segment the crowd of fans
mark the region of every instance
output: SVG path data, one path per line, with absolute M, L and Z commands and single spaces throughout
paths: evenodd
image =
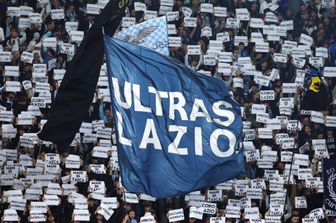
M 336 74 L 336 14 L 335 1 L 323 0 L 173 0 L 144 0 L 145 12 L 133 3 L 127 8 L 125 17 L 135 18 L 135 25 L 153 16 L 153 10 L 158 16 L 169 15 L 169 35 L 180 40 L 180 48 L 173 44 L 170 48 L 170 54 L 190 68 L 222 80 L 231 91 L 235 100 L 241 104 L 244 123 L 244 134 L 241 146 L 245 149 L 246 165 L 246 176 L 180 197 L 161 199 L 156 199 L 143 194 L 135 196 L 125 191 L 120 181 L 115 138 L 106 73 L 106 65 L 102 65 L 97 91 L 85 121 L 69 148 L 60 150 L 54 144 L 39 141 L 36 135 L 48 118 L 48 112 L 57 92 L 68 63 L 100 10 L 109 1 L 81 0 L 0 0 L 0 87 L 1 148 L 0 153 L 0 189 L 1 193 L 0 210 L 1 222 L 109 222 L 122 223 L 155 222 L 164 223 L 169 221 L 170 211 L 183 208 L 184 219 L 177 222 L 208 222 L 212 223 L 235 222 L 336 222 L 330 213 L 324 209 L 321 161 L 323 157 L 335 158 Z M 299 105 L 309 88 L 307 81 L 312 67 L 319 72 L 326 95 L 320 100 L 310 101 L 317 109 L 321 103 L 327 105 L 316 111 L 303 111 Z M 193 208 L 201 206 L 204 202 L 216 204 L 215 208 L 205 211 Z M 123 19 L 118 30 L 131 26 L 129 20 Z M 192 45 L 200 46 L 199 51 L 191 50 Z M 175 11 L 180 13 L 173 17 Z M 317 88 L 316 95 L 321 92 Z

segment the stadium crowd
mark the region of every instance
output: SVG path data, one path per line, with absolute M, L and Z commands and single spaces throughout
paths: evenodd
M 158 222 L 220 223 L 229 222 L 284 222 L 288 223 L 309 222 L 336 222 L 324 208 L 321 163 L 323 157 L 336 158 L 336 87 L 336 9 L 334 0 L 173 0 L 148 0 L 132 3 L 127 9 L 119 30 L 155 17 L 167 15 L 170 39 L 169 44 L 170 54 L 190 68 L 222 80 L 231 91 L 235 99 L 241 105 L 244 124 L 242 144 L 246 160 L 246 174 L 237 179 L 179 197 L 158 199 L 142 194 L 136 195 L 125 191 L 120 181 L 116 144 L 105 65 L 103 63 L 95 97 L 89 109 L 87 117 L 69 148 L 58 148 L 49 142 L 40 142 L 36 135 L 48 118 L 48 112 L 54 100 L 68 64 L 85 34 L 108 0 L 0 0 L 0 119 L 1 123 L 0 176 L 0 212 L 1 222 L 113 222 L 117 223 Z M 185 220 L 171 221 L 172 211 L 181 209 Z M 206 206 L 203 212 L 199 206 Z

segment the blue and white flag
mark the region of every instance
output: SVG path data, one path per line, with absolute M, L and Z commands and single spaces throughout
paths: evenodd
M 336 214 L 336 160 L 331 160 L 326 158 L 322 160 L 322 165 L 323 183 L 324 189 L 323 187 L 324 194 L 324 198 L 325 208 L 328 214 L 331 215 L 335 216 Z
M 158 198 L 181 195 L 199 189 L 224 182 L 239 176 L 244 173 L 244 165 L 243 152 L 236 149 L 242 135 L 242 121 L 239 104 L 234 101 L 224 83 L 217 79 L 200 74 L 187 68 L 175 60 L 143 47 L 105 36 L 105 47 L 112 103 L 117 132 L 117 144 L 122 183 L 126 190 L 132 192 L 142 192 Z
M 149 20 L 122 30 L 114 35 L 114 38 L 145 47 L 156 51 L 165 55 L 169 55 L 168 42 L 168 35 L 166 17 L 162 15 L 162 17 Z

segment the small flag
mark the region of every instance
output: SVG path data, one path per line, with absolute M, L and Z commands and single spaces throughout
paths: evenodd
M 117 130 L 117 146 L 123 186 L 130 192 L 141 192 L 158 198 L 176 196 L 233 179 L 244 173 L 244 165 L 243 152 L 236 149 L 242 134 L 242 121 L 239 104 L 234 101 L 224 83 L 217 79 L 200 74 L 187 68 L 177 61 L 149 49 L 105 36 L 105 48 L 114 116 Z
M 165 16 L 149 20 L 122 30 L 114 35 L 114 38 L 124 41 L 142 46 L 156 51 L 165 55 L 169 55 L 168 42 L 168 35 L 166 17 Z
M 335 213 L 336 211 L 336 160 L 326 159 L 326 158 L 322 160 L 322 164 L 323 182 L 324 198 L 325 208 L 327 212 L 331 213 Z
M 328 98 L 327 89 L 321 78 L 321 74 L 319 70 L 313 67 L 310 67 L 309 71 L 305 79 L 305 92 L 304 92 L 300 107 L 301 110 L 303 110 L 326 111 L 328 106 Z

